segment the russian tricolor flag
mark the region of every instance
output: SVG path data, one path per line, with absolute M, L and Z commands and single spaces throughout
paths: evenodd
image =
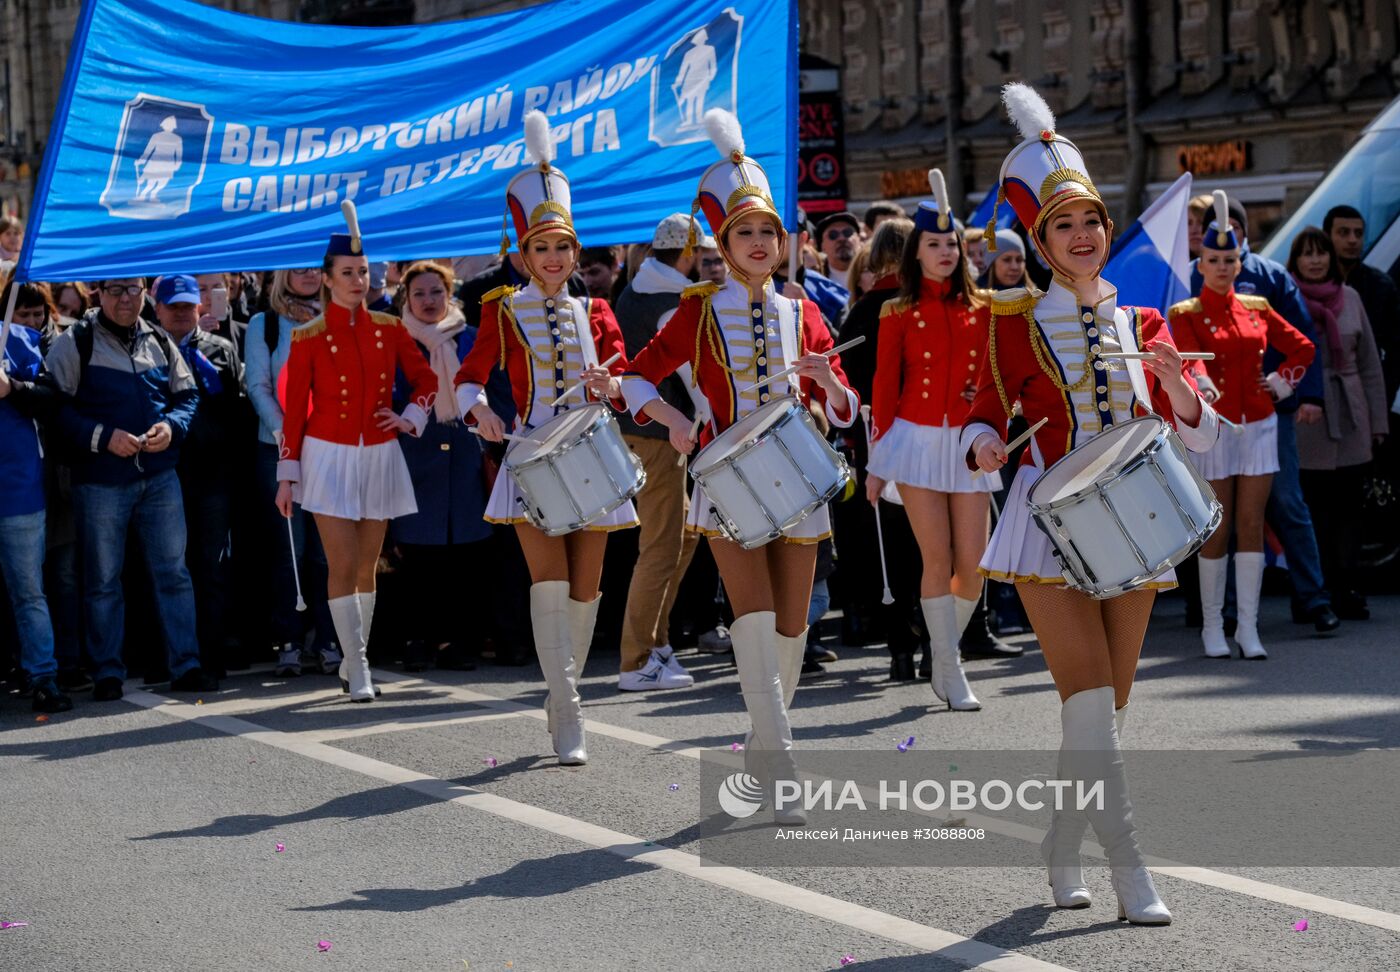
M 1190 297 L 1190 265 L 1187 228 L 1187 210 L 1192 191 L 1192 175 L 1188 172 L 1181 175 L 1115 242 L 1102 276 L 1117 288 L 1118 306 L 1139 306 L 1156 308 L 1164 314 L 1172 304 Z

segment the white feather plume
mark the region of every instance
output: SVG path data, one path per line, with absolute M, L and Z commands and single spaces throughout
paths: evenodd
M 1228 200 L 1225 191 L 1221 189 L 1217 189 L 1212 192 L 1215 218 L 1215 223 L 1219 232 L 1226 232 L 1230 230 Z
M 1002 99 L 1012 123 L 1017 127 L 1022 140 L 1037 139 L 1042 131 L 1055 131 L 1055 118 L 1053 112 L 1040 94 L 1027 84 L 1016 82 L 1005 84 L 1002 93 Z
M 940 169 L 935 168 L 928 170 L 928 177 L 930 188 L 940 216 L 940 226 L 946 225 L 950 227 L 953 216 L 944 177 Z
M 353 201 L 346 199 L 341 202 L 341 210 L 347 226 L 349 234 L 353 239 L 358 240 L 362 238 L 358 219 L 356 206 Z
M 709 136 L 723 158 L 730 158 L 735 152 L 743 156 L 745 149 L 742 128 L 735 114 L 723 109 L 715 108 L 705 112 L 704 121 Z
M 525 137 L 527 151 L 530 157 L 537 163 L 547 164 L 553 161 L 555 154 L 555 146 L 551 136 L 549 121 L 542 111 L 535 109 L 527 113 L 524 119 Z

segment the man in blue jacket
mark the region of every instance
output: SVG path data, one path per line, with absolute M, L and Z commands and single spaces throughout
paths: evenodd
M 11 601 L 20 644 L 21 661 L 36 712 L 55 713 L 71 710 L 72 702 L 56 685 L 57 666 L 51 618 L 42 584 L 45 549 L 46 520 L 42 454 L 36 419 L 56 406 L 57 394 L 43 372 L 39 331 L 15 323 L 10 331 L 0 367 L 0 566 Z
M 1312 520 L 1300 487 L 1295 422 L 1309 425 L 1323 419 L 1322 356 L 1317 356 L 1292 395 L 1276 404 L 1279 470 L 1274 476 L 1266 514 L 1268 524 L 1283 545 L 1294 590 L 1294 621 L 1311 621 L 1319 633 L 1335 631 L 1341 623 L 1332 609 L 1330 595 L 1324 588 L 1321 565 Z M 1295 281 L 1283 265 L 1250 251 L 1247 240 L 1247 215 L 1242 204 L 1230 198 L 1230 223 L 1241 243 L 1242 269 L 1234 285 L 1237 293 L 1265 296 L 1272 308 L 1316 344 L 1315 328 Z M 1262 362 L 1263 373 L 1268 373 L 1283 360 L 1271 347 Z M 1201 292 L 1202 278 L 1194 261 L 1191 284 L 1193 294 Z
M 194 417 L 199 393 L 187 364 L 169 337 L 140 318 L 146 288 L 140 278 L 106 279 L 99 285 L 100 305 L 54 341 L 45 362 L 66 401 L 58 414 L 59 435 L 73 455 L 74 502 L 83 559 L 87 645 L 95 678 L 94 701 L 120 700 L 126 669 L 122 655 L 125 609 L 121 579 L 129 530 L 133 530 L 147 560 L 174 691 L 212 691 L 218 682 L 200 668 L 192 586 L 185 562 L 186 535 L 180 484 L 176 472 L 180 445 Z

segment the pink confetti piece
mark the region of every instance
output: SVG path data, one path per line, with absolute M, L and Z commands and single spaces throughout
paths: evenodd
M 35 721 L 39 723 L 44 723 L 50 721 L 49 716 L 42 714 L 35 717 Z
M 281 842 L 277 842 L 275 845 L 275 852 L 279 854 L 285 852 L 285 844 Z
M 27 927 L 31 924 L 26 921 L 19 921 L 15 922 L 4 920 L 0 920 L 0 930 L 6 930 Z
M 840 957 L 840 965 L 843 967 L 856 963 L 855 957 L 850 954 L 846 954 Z
M 675 792 L 680 789 L 680 785 L 676 783 L 672 783 L 667 787 L 671 792 Z
M 320 952 L 329 952 L 332 948 L 332 943 L 327 940 L 321 940 L 317 942 L 316 948 Z
M 496 768 L 498 765 L 498 760 L 494 757 L 488 757 L 483 760 L 483 763 L 489 768 Z
M 1305 918 L 1293 924 L 1292 929 L 1299 932 L 1308 930 L 1309 926 L 1309 923 Z
M 739 752 L 744 751 L 744 744 L 736 742 L 731 744 L 731 751 L 735 752 Z

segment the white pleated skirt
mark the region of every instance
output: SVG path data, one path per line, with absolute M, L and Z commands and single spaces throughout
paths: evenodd
M 503 467 L 498 474 L 491 492 L 484 517 L 488 522 L 511 525 L 530 522 L 523 512 L 520 492 L 510 474 Z M 581 529 L 588 531 L 601 531 L 605 532 L 639 526 L 640 522 L 633 503 L 629 500 L 610 513 L 591 522 Z
M 798 523 L 783 531 L 779 539 L 783 542 L 802 544 L 817 543 L 832 536 L 828 504 L 823 504 Z M 693 488 L 689 513 L 687 519 L 687 529 L 711 538 L 728 539 L 720 530 L 703 487 L 696 483 Z
M 1205 453 L 1188 453 L 1189 458 L 1206 480 L 1221 480 L 1240 475 L 1254 476 L 1277 473 L 1279 469 L 1278 450 L 1277 415 L 1271 414 L 1266 419 L 1234 425 L 1220 424 L 1219 436 L 1214 446 Z
M 921 425 L 897 418 L 887 432 L 871 446 L 868 473 L 888 481 L 944 493 L 993 493 L 1001 488 L 1001 473 L 983 474 L 974 481 L 966 464 L 964 451 L 960 445 L 962 426 L 933 426 Z
M 1030 512 L 1028 499 L 1030 491 L 1044 470 L 1025 464 L 1017 469 L 1005 503 L 979 566 L 979 572 L 988 578 L 1007 583 L 1031 583 L 1067 586 L 1064 573 L 1056 560 L 1053 546 Z M 1176 586 L 1175 571 L 1169 570 L 1143 586 L 1143 589 L 1168 589 Z
M 387 520 L 418 512 L 410 474 L 399 444 L 395 441 L 374 445 L 345 445 L 306 436 L 302 447 L 301 464 L 302 480 L 293 486 L 293 497 L 306 511 L 352 520 Z

